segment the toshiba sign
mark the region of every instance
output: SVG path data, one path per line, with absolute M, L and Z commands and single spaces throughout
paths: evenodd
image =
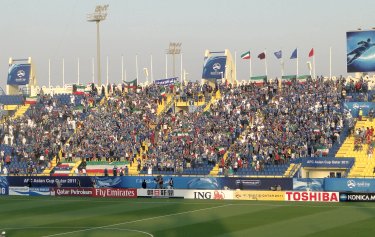
M 300 192 L 286 191 L 285 194 L 285 200 L 288 201 L 294 201 L 313 202 L 339 202 L 339 193 L 337 192 Z

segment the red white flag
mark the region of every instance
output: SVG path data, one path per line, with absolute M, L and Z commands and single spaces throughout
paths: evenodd
M 309 53 L 308 57 L 310 57 L 314 56 L 314 48 L 312 48 Z

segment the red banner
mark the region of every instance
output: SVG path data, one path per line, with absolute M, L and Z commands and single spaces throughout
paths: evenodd
M 312 202 L 339 202 L 339 193 L 337 192 L 310 192 L 304 191 L 306 192 L 290 191 L 286 191 L 285 194 L 285 200 L 288 201 L 298 201 L 307 202 L 305 201 Z
M 94 189 L 93 190 L 93 197 L 100 197 L 119 198 L 137 198 L 137 189 L 130 189 L 112 188 L 96 188 Z

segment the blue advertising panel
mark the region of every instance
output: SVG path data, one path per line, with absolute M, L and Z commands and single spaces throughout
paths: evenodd
M 370 192 L 374 193 L 375 191 L 375 179 L 362 179 L 358 178 L 354 179 L 340 178 L 328 178 L 330 179 L 325 179 L 324 183 L 325 191 L 332 191 L 353 192 Z
M 164 187 L 168 187 L 168 181 L 173 178 L 175 189 L 209 189 L 213 190 L 218 189 L 224 189 L 226 186 L 230 189 L 257 190 L 267 190 L 279 184 L 283 190 L 293 190 L 293 180 L 289 178 L 281 178 L 277 179 L 271 178 L 258 178 L 260 179 L 252 178 L 226 177 L 186 177 L 164 176 L 163 175 Z M 96 187 L 128 188 L 141 188 L 141 185 L 144 179 L 147 184 L 147 188 L 158 188 L 158 187 L 155 181 L 156 176 L 124 176 L 122 177 L 93 177 Z
M 9 191 L 9 185 L 7 179 L 7 177 L 4 177 L 0 176 L 0 195 L 8 195 Z
M 375 31 L 360 31 L 356 32 L 346 32 L 347 40 L 347 72 L 371 72 L 375 71 Z
M 225 75 L 226 57 L 227 56 L 212 56 L 214 57 L 207 58 L 204 63 L 203 71 L 202 76 L 203 79 L 221 79 L 226 76 Z
M 9 68 L 7 82 L 8 85 L 26 85 L 29 83 L 30 75 L 31 64 L 11 64 Z
M 298 191 L 323 191 L 324 189 L 324 179 L 320 178 L 294 178 L 293 181 L 293 190 Z
M 302 167 L 306 167 L 319 168 L 323 167 L 326 168 L 351 168 L 354 163 L 354 158 L 343 158 L 323 157 L 312 157 L 310 158 L 302 158 L 301 161 Z
M 7 178 L 9 186 L 20 187 L 28 186 L 33 187 L 55 187 L 59 186 L 64 187 L 93 187 L 94 185 L 93 177 L 85 176 L 68 177 L 64 176 L 58 177 L 60 176 L 8 176 Z
M 172 77 L 174 78 L 169 78 L 165 79 L 155 80 L 154 82 L 156 85 L 167 86 L 175 84 L 175 82 L 179 81 L 178 80 L 178 77 Z
M 346 102 L 344 103 L 344 107 L 347 111 L 348 109 L 353 117 L 358 117 L 359 113 L 359 109 L 362 109 L 363 113 L 363 115 L 368 115 L 368 113 L 370 110 L 371 109 L 375 109 L 375 103 L 373 102 Z

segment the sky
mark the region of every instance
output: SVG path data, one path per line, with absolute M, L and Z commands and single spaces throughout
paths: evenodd
M 375 26 L 373 14 L 375 7 L 375 0 L 313 0 L 173 0 L 9 0 L 1 0 L 1 14 L 0 29 L 1 33 L 0 48 L 0 86 L 5 90 L 9 58 L 32 58 L 38 85 L 48 85 L 49 72 L 47 60 L 51 60 L 51 82 L 53 86 L 62 85 L 62 61 L 65 60 L 65 83 L 76 83 L 78 79 L 78 57 L 80 62 L 79 78 L 81 83 L 85 84 L 92 81 L 92 58 L 96 57 L 96 23 L 86 21 L 87 13 L 93 13 L 96 5 L 109 4 L 107 19 L 100 23 L 102 81 L 106 83 L 107 77 L 106 57 L 109 59 L 108 80 L 112 83 L 120 83 L 122 78 L 121 67 L 121 58 L 123 54 L 126 80 L 133 80 L 136 76 L 135 59 L 138 54 L 139 81 L 143 82 L 147 80 L 142 68 L 150 69 L 150 57 L 153 56 L 153 79 L 165 79 L 165 52 L 170 42 L 182 42 L 182 67 L 186 71 L 188 80 L 195 81 L 201 79 L 205 50 L 218 51 L 229 49 L 233 57 L 237 54 L 237 79 L 241 80 L 249 78 L 249 61 L 240 59 L 241 53 L 251 50 L 253 76 L 265 74 L 264 62 L 256 58 L 259 53 L 267 51 L 268 77 L 281 77 L 280 63 L 272 53 L 282 49 L 285 62 L 285 74 L 296 74 L 296 60 L 288 59 L 294 49 L 298 48 L 299 74 L 308 74 L 307 61 L 312 59 L 307 57 L 310 49 L 315 48 L 316 75 L 329 75 L 329 48 L 332 47 L 332 75 L 346 75 L 346 32 L 359 28 L 370 29 Z M 168 56 L 168 77 L 172 77 L 172 57 Z M 180 57 L 176 61 L 176 73 L 180 75 Z

